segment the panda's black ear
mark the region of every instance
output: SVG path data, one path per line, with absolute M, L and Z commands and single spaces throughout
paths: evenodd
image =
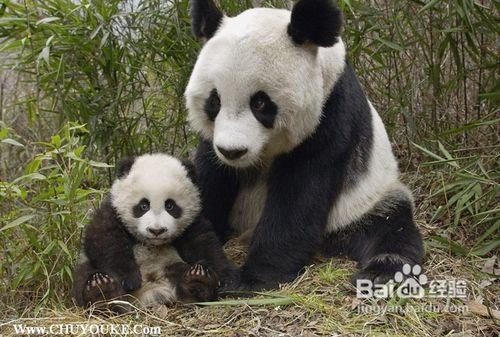
M 116 168 L 116 174 L 117 178 L 122 178 L 128 175 L 129 172 L 131 168 L 135 161 L 135 157 L 131 156 L 132 157 L 127 157 L 123 158 L 117 163 Z
M 292 38 L 294 42 L 301 45 L 306 43 L 310 43 L 322 47 L 328 47 L 332 46 L 337 42 L 343 27 L 343 16 L 341 11 L 338 7 L 336 3 L 331 0 L 299 0 L 293 7 L 291 15 L 291 21 L 288 27 L 288 33 Z
M 184 160 L 181 160 L 182 165 L 184 166 L 187 171 L 188 177 L 196 186 L 198 182 L 198 180 L 196 170 L 194 164 L 190 161 L 186 159 L 182 159 Z
M 223 19 L 223 14 L 215 4 L 213 0 L 190 0 L 190 13 L 192 25 L 192 29 L 193 33 L 196 37 L 205 41 L 209 39 L 214 35 Z

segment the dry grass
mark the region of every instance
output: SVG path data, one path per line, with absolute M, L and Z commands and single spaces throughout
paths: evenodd
M 187 336 L 314 336 L 318 335 L 345 336 L 498 336 L 500 330 L 498 325 L 499 313 L 494 311 L 500 305 L 498 281 L 488 284 L 489 276 L 481 271 L 486 259 L 456 258 L 438 249 L 428 248 L 425 274 L 431 279 L 466 279 L 468 299 L 464 301 L 456 299 L 433 299 L 409 300 L 407 304 L 415 307 L 425 304 L 443 307 L 447 305 L 465 306 L 467 312 L 455 313 L 441 312 L 437 313 L 415 312 L 375 314 L 359 313 L 360 308 L 364 305 L 375 304 L 370 300 L 357 300 L 353 287 L 349 285 L 349 276 L 355 269 L 355 263 L 344 259 L 322 260 L 318 258 L 315 265 L 307 268 L 306 272 L 293 283 L 285 285 L 278 291 L 266 293 L 255 298 L 269 298 L 269 305 L 252 305 L 241 300 L 233 304 L 207 307 L 190 305 L 147 311 L 140 309 L 131 314 L 106 318 L 91 311 L 83 311 L 77 308 L 45 309 L 35 319 L 29 309 L 22 313 L 18 310 L 3 310 L 0 336 L 10 336 L 14 334 L 14 324 L 48 327 L 55 324 L 137 324 L 147 327 L 161 326 L 162 335 Z M 226 246 L 227 254 L 240 263 L 245 257 L 245 249 L 233 241 Z M 425 235 L 432 231 L 420 220 L 419 224 Z M 398 304 L 391 300 L 377 302 L 382 305 Z M 285 305 L 277 305 L 284 300 L 278 296 L 285 296 Z
M 53 324 L 71 323 L 84 324 L 138 324 L 151 327 L 160 326 L 163 335 L 188 336 L 213 335 L 226 336 L 313 336 L 318 335 L 369 336 L 373 335 L 410 336 L 497 336 L 500 330 L 492 318 L 480 316 L 481 306 L 469 304 L 467 313 L 422 313 L 408 312 L 404 314 L 389 313 L 385 314 L 359 314 L 358 309 L 363 303 L 357 300 L 352 288 L 348 284 L 348 277 L 354 268 L 354 263 L 345 260 L 335 259 L 309 268 L 298 280 L 269 295 L 282 295 L 292 297 L 295 302 L 284 306 L 253 306 L 242 303 L 230 306 L 205 307 L 195 306 L 181 306 L 150 311 L 139 310 L 134 314 L 119 317 L 103 318 L 90 311 L 85 312 L 73 307 L 63 310 L 45 310 L 35 319 L 31 319 L 28 313 L 23 318 L 11 319 L 3 317 L 2 336 L 9 336 L 14 333 L 12 324 L 21 324 L 47 327 Z M 492 306 L 498 305 L 498 285 L 493 285 L 483 288 L 479 285 L 484 276 L 478 273 L 482 261 L 470 261 L 452 258 L 438 251 L 430 251 L 425 273 L 432 279 L 452 277 L 467 279 L 469 300 L 487 303 Z M 417 305 L 421 304 L 446 305 L 446 300 L 412 300 L 409 304 Z M 451 304 L 466 305 L 466 303 L 453 300 Z

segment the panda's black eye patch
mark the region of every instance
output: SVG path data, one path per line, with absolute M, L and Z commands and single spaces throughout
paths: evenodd
M 278 110 L 277 106 L 265 92 L 260 91 L 251 96 L 250 102 L 250 107 L 254 116 L 264 127 L 269 128 L 273 128 L 274 123 Z
M 214 89 L 210 92 L 210 96 L 206 99 L 204 107 L 205 112 L 210 120 L 214 121 L 218 114 L 220 110 L 221 106 L 221 102 L 220 98 L 216 89 Z
M 182 214 L 182 209 L 177 205 L 175 201 L 171 199 L 167 199 L 165 202 L 165 209 L 171 216 L 175 218 L 179 218 Z
M 140 202 L 133 207 L 133 215 L 135 218 L 139 218 L 141 217 L 150 210 L 150 203 L 148 199 L 142 198 Z

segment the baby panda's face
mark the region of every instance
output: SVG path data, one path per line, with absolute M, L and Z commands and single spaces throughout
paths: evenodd
M 168 243 L 180 235 L 193 221 L 200 211 L 201 207 L 199 191 L 190 177 L 190 171 L 179 160 L 164 154 L 154 154 L 136 157 L 123 172 L 119 172 L 119 177 L 114 183 L 111 190 L 111 196 L 112 204 L 128 231 L 139 241 L 147 244 L 158 245 Z
M 215 154 L 225 164 L 241 168 L 260 164 L 280 154 L 290 151 L 313 133 L 319 123 L 324 102 L 331 89 L 332 77 L 345 66 L 345 50 L 341 40 L 331 48 L 319 48 L 313 45 L 305 46 L 297 45 L 287 31 L 291 18 L 290 11 L 285 10 L 260 8 L 248 10 L 235 17 L 222 17 L 219 25 L 213 36 L 205 37 L 206 42 L 198 57 L 185 93 L 190 123 L 205 139 L 212 141 Z M 324 52 L 320 49 L 329 49 L 334 64 L 325 65 Z M 200 22 L 202 28 L 208 23 Z M 325 70 L 332 75 L 324 75 Z

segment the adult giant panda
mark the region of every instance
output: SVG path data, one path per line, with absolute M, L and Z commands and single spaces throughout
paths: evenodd
M 343 26 L 342 15 L 336 4 L 328 0 L 299 0 L 291 11 L 280 9 L 249 9 L 234 17 L 226 17 L 211 0 L 192 0 L 191 5 L 193 33 L 204 42 L 191 75 L 185 94 L 190 123 L 202 138 L 196 157 L 205 215 L 213 222 L 219 235 L 224 238 L 232 230 L 243 231 L 255 227 L 247 259 L 241 270 L 240 287 L 244 289 L 275 288 L 278 283 L 291 280 L 309 263 L 315 254 L 346 255 L 358 261 L 360 269 L 352 278 L 386 282 L 404 264 L 414 265 L 421 262 L 423 255 L 422 240 L 412 218 L 413 201 L 410 192 L 400 181 L 398 167 L 381 118 L 366 97 L 346 56 L 346 49 L 340 36 Z

